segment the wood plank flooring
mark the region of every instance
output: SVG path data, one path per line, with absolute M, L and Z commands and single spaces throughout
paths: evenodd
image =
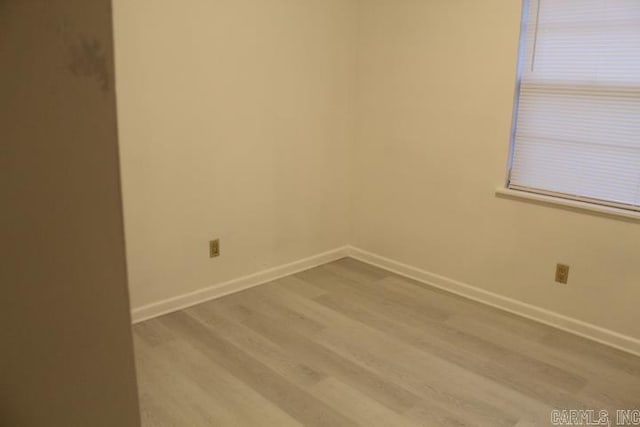
M 143 423 L 144 427 L 269 426 L 519 426 L 550 425 L 551 409 L 607 409 L 615 425 L 615 409 L 640 409 L 640 358 L 465 299 L 347 258 L 280 280 L 136 325 L 134 335 Z

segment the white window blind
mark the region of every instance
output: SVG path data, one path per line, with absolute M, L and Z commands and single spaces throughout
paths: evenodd
M 640 210 L 640 0 L 528 0 L 525 5 L 514 134 L 508 188 L 636 210 Z

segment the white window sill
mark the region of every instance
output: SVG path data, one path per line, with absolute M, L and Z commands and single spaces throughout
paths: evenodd
M 585 202 L 538 194 L 517 190 L 500 187 L 496 189 L 496 196 L 501 197 L 537 203 L 590 213 L 621 219 L 631 220 L 640 222 L 640 212 L 599 205 Z

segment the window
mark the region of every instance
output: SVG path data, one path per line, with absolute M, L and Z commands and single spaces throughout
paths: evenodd
M 518 86 L 508 184 L 511 189 L 640 211 L 640 0 L 527 0 L 524 5 L 523 32 L 521 41 Z

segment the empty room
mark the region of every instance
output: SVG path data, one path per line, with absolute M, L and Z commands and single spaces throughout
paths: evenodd
M 0 372 L 0 427 L 415 426 L 640 426 L 640 0 L 71 0 L 0 0 L 0 159 L 3 225 Z

